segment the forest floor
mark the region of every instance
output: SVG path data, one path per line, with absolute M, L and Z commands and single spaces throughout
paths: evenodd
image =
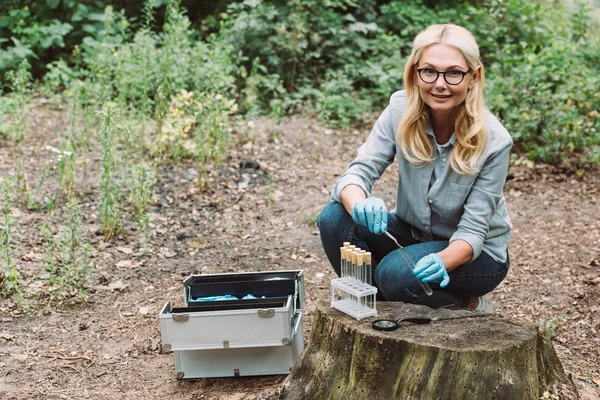
M 284 376 L 215 378 L 186 381 L 176 380 L 173 353 L 161 353 L 158 313 L 166 300 L 182 303 L 182 279 L 190 274 L 297 269 L 305 270 L 306 305 L 303 320 L 305 342 L 310 336 L 312 316 L 317 300 L 328 300 L 333 273 L 322 250 L 315 219 L 328 200 L 331 187 L 350 162 L 370 128 L 343 132 L 322 128 L 313 120 L 295 115 L 278 126 L 263 120 L 233 137 L 226 160 L 218 175 L 211 174 L 208 190 L 198 189 L 198 175 L 193 164 L 185 164 L 179 169 L 165 163 L 161 167 L 150 213 L 151 228 L 150 249 L 147 253 L 134 224 L 126 224 L 120 234 L 106 242 L 100 232 L 97 207 L 98 174 L 89 174 L 86 190 L 80 190 L 86 240 L 93 246 L 93 268 L 87 305 L 79 306 L 31 301 L 28 313 L 20 310 L 15 298 L 0 298 L 0 399 L 255 399 L 259 393 L 274 392 Z M 499 314 L 508 315 L 528 323 L 545 323 L 566 373 L 571 376 L 583 400 L 600 399 L 600 173 L 516 162 L 510 169 L 505 191 L 515 230 L 510 246 L 511 268 L 506 280 L 487 297 Z M 41 224 L 60 226 L 62 212 L 28 211 L 22 204 L 14 213 L 19 219 L 15 253 L 24 291 L 30 296 L 40 289 L 42 245 Z M 32 120 L 26 142 L 24 163 L 30 182 L 34 182 L 50 156 L 44 145 L 58 145 L 57 132 L 65 128 L 65 114 L 42 104 L 32 111 Z M 377 184 L 374 191 L 392 207 L 396 178 L 391 167 Z M 0 143 L 0 177 L 14 173 L 15 151 L 10 143 L 3 139 Z M 100 170 L 98 154 L 91 158 L 91 170 Z M 61 191 L 58 182 L 47 190 Z

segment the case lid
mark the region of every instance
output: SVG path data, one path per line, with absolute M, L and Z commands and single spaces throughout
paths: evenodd
M 293 296 L 294 302 L 294 311 L 299 312 L 303 309 L 305 296 L 304 289 L 304 279 L 303 270 L 287 270 L 285 271 L 274 271 L 239 273 L 208 274 L 187 276 L 184 281 L 184 301 L 186 306 L 204 304 L 208 307 L 208 303 L 221 304 L 232 301 L 241 301 L 249 295 L 257 300 Z M 234 300 L 212 301 L 203 302 L 197 300 L 216 296 L 230 296 Z

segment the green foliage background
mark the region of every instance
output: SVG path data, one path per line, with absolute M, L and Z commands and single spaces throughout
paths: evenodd
M 216 128 L 221 110 L 214 99 L 229 99 L 226 114 L 240 113 L 252 119 L 265 113 L 277 118 L 296 112 L 312 113 L 328 125 L 347 128 L 382 110 L 391 93 L 402 88 L 402 69 L 415 35 L 430 24 L 452 22 L 469 28 L 479 41 L 487 73 L 487 102 L 515 139 L 516 149 L 530 159 L 559 164 L 569 157 L 585 165 L 600 166 L 600 36 L 598 28 L 599 4 L 581 0 L 568 4 L 560 0 L 475 0 L 471 1 L 379 0 L 258 0 L 202 2 L 167 0 L 111 1 L 39 0 L 4 2 L 0 14 L 0 68 L 4 92 L 11 92 L 11 72 L 27 57 L 44 93 L 66 91 L 66 97 L 85 84 L 86 102 L 100 107 L 105 101 L 117 101 L 123 108 L 155 118 L 160 136 L 174 116 L 168 114 L 173 102 L 183 102 L 182 91 L 194 93 L 187 101 L 211 105 L 193 116 L 198 123 L 210 120 Z M 171 136 L 161 144 L 182 153 L 184 146 Z M 199 158 L 219 155 L 212 148 L 195 151 Z

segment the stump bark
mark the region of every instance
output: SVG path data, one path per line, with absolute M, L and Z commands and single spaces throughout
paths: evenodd
M 474 399 L 533 399 L 538 400 L 547 391 L 564 399 L 579 399 L 573 384 L 567 377 L 548 337 L 536 327 L 516 324 L 496 316 L 475 317 L 471 311 L 436 310 L 423 306 L 389 302 L 378 303 L 378 316 L 357 321 L 322 302 L 316 307 L 309 344 L 280 388 L 281 399 Z M 397 331 L 385 332 L 373 330 L 370 323 L 377 318 L 393 318 L 423 316 L 435 319 L 428 325 L 402 325 Z

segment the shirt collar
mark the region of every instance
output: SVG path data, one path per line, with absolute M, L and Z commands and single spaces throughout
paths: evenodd
M 438 144 L 436 138 L 435 140 L 435 135 L 432 128 L 430 123 L 428 123 L 426 127 L 426 133 L 433 138 L 437 147 L 441 147 L 442 148 L 450 146 L 454 146 L 456 142 L 456 136 L 454 131 L 449 140 L 446 144 L 442 145 Z

